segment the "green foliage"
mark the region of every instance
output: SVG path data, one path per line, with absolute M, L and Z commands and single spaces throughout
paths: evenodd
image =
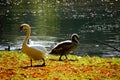
M 42 67 L 29 67 L 30 63 L 29 59 L 24 53 L 16 51 L 0 51 L 0 80 L 7 80 L 5 79 L 12 80 L 48 80 L 119 80 L 120 78 L 120 59 L 118 58 L 108 58 L 92 57 L 86 56 L 81 58 L 77 56 L 73 55 L 68 55 L 69 59 L 68 60 L 58 61 L 58 58 L 60 57 L 51 55 L 46 59 L 46 66 Z M 39 65 L 41 61 L 34 61 L 33 64 L 35 65 Z

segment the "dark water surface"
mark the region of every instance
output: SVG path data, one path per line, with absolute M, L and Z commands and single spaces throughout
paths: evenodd
M 41 45 L 45 46 L 49 50 L 58 42 L 68 39 L 70 39 L 70 36 L 74 33 L 75 33 L 79 34 L 80 38 L 80 43 L 78 48 L 75 52 L 75 54 L 82 55 L 88 55 L 86 54 L 93 55 L 102 55 L 104 52 L 104 56 L 109 55 L 117 56 L 120 55 L 120 53 L 107 45 L 104 45 L 102 42 L 109 44 L 118 49 L 120 49 L 120 0 L 33 0 L 13 0 L 15 1 L 9 0 L 1 0 L 0 5 L 0 50 L 3 50 L 9 46 L 11 46 L 11 50 L 14 50 L 20 48 L 24 38 L 26 32 L 25 31 L 21 33 L 19 31 L 19 27 L 21 24 L 26 23 L 30 25 L 32 30 L 32 31 L 30 39 L 31 39 L 33 44 L 31 45 L 37 45 L 37 46 Z

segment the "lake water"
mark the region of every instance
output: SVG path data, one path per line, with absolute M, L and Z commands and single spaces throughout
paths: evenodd
M 24 23 L 30 24 L 32 31 L 30 39 L 32 40 L 33 45 L 37 45 L 37 46 L 41 45 L 46 47 L 49 50 L 57 43 L 64 40 L 69 39 L 70 39 L 70 37 L 73 33 L 77 33 L 80 37 L 80 42 L 79 46 L 74 52 L 74 54 L 81 55 L 99 55 L 97 56 L 104 54 L 104 56 L 110 55 L 112 56 L 116 56 L 120 55 L 120 53 L 107 45 L 104 45 L 103 42 L 108 44 L 120 50 L 120 7 L 119 9 L 120 1 L 118 0 L 112 0 L 114 1 L 106 0 L 69 0 L 71 1 L 65 0 L 36 0 L 32 1 L 32 0 L 28 1 L 18 0 L 20 1 L 5 0 L 4 2 L 4 0 L 0 2 L 0 20 L 0 50 L 3 50 L 9 46 L 11 46 L 11 50 L 13 50 L 21 48 L 21 45 L 24 39 L 25 35 L 26 32 L 24 30 L 21 34 L 19 31 L 19 26 Z

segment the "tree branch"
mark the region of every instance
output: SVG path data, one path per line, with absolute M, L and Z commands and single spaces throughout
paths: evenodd
M 117 48 L 104 42 L 103 42 L 96 40 L 95 41 L 97 42 L 105 45 L 112 48 L 116 51 L 120 52 L 120 50 Z

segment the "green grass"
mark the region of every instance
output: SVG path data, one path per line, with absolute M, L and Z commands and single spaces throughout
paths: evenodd
M 55 56 L 51 55 L 47 58 L 46 59 L 46 66 L 42 67 L 28 67 L 30 66 L 30 62 L 28 57 L 24 53 L 16 51 L 0 51 L 0 80 L 120 80 L 120 59 L 118 58 L 107 58 L 93 57 L 85 56 L 81 58 L 78 57 L 74 55 L 68 55 L 69 60 L 58 61 L 59 56 Z M 33 65 L 37 65 L 42 64 L 42 61 L 33 61 Z

